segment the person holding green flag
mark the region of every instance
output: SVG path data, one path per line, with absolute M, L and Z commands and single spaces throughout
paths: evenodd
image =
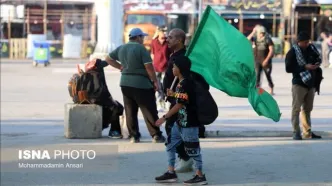
M 255 64 L 251 44 L 245 36 L 216 13 L 209 5 L 205 11 L 186 53 L 192 62 L 191 70 L 202 75 L 207 82 L 212 86 L 224 92 L 230 96 L 236 97 L 247 98 L 258 115 L 267 117 L 276 122 L 280 121 L 281 114 L 277 103 L 271 95 L 261 88 L 256 88 L 256 74 L 254 66 Z

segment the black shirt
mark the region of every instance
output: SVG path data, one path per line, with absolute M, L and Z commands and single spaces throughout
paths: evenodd
M 102 84 L 103 82 L 106 86 L 106 83 L 104 69 L 106 67 L 109 65 L 106 61 L 98 60 L 97 60 L 96 64 L 97 70 L 100 74 L 101 76 L 101 78 Z
M 181 126 L 186 128 L 189 127 L 198 127 L 199 125 L 196 109 L 196 100 L 195 85 L 193 81 L 189 79 L 182 79 L 184 80 L 180 81 L 176 87 L 176 91 L 174 97 L 176 101 L 176 103 L 180 103 L 184 106 L 179 110 L 177 124 Z
M 178 57 L 183 56 L 185 55 L 186 51 L 186 49 L 184 48 L 176 52 L 172 53 L 168 61 L 167 69 L 165 73 L 165 76 L 163 80 L 163 88 L 165 93 L 168 91 L 166 90 L 170 88 L 175 77 L 174 77 L 172 69 L 173 67 L 174 62 Z M 175 86 L 173 89 L 174 92 L 175 88 Z
M 293 46 L 288 52 L 285 59 L 286 72 L 294 74 L 293 75 L 292 84 L 294 84 L 309 88 L 315 87 L 316 70 L 310 71 L 312 78 L 305 84 L 302 80 L 300 74 L 302 72 L 306 71 L 305 67 L 304 66 L 300 66 L 296 58 L 295 48 L 294 50 Z M 319 55 L 309 46 L 307 49 L 301 49 L 302 53 L 303 56 L 306 62 L 306 64 L 314 64 L 318 62 L 321 63 L 321 60 Z
M 184 48 L 172 54 L 171 55 L 169 59 L 167 69 L 165 73 L 165 76 L 163 80 L 163 90 L 165 94 L 167 93 L 167 89 L 169 89 L 170 88 L 175 77 L 174 77 L 172 69 L 173 67 L 174 61 L 175 61 L 181 58 L 178 57 L 184 56 L 186 53 L 186 49 Z M 190 78 L 195 81 L 200 83 L 202 86 L 208 90 L 209 90 L 209 85 L 201 75 L 197 73 L 191 71 Z M 173 105 L 175 104 L 175 100 L 173 98 L 169 98 L 168 101 Z M 175 91 L 175 85 L 173 88 L 173 91 Z M 178 83 L 178 81 L 175 82 Z
M 105 61 L 100 60 L 98 59 L 95 66 L 98 68 L 94 69 L 99 73 L 99 79 L 100 83 L 104 86 L 100 99 L 96 102 L 99 104 L 105 106 L 112 106 L 114 105 L 114 101 L 108 89 L 107 82 L 106 84 L 106 79 L 104 71 L 104 68 L 108 66 L 109 64 Z

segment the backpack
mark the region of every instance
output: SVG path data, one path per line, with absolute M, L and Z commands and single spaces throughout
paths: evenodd
M 196 109 L 198 120 L 201 126 L 202 125 L 208 125 L 214 122 L 218 116 L 218 107 L 214 99 L 208 89 L 206 89 L 203 84 L 197 81 L 193 81 L 195 82 L 196 103 L 197 106 Z
M 208 125 L 214 122 L 218 116 L 218 107 L 214 99 L 209 91 L 210 87 L 208 83 L 206 81 L 203 76 L 195 72 L 191 71 L 191 78 L 193 81 L 195 85 L 196 103 L 196 111 L 198 119 L 200 125 Z
M 85 73 L 77 64 L 78 72 L 79 73 L 75 73 L 70 79 L 68 84 L 68 88 L 69 94 L 72 98 L 73 102 L 77 104 L 95 104 L 100 98 L 106 85 L 105 86 L 102 82 L 101 84 L 101 78 L 102 78 L 100 74 L 97 70 L 95 65 L 97 60 L 93 60 L 86 63 L 85 68 Z
M 209 85 L 204 78 L 204 77 L 199 74 L 195 72 L 191 71 L 190 78 L 193 82 L 195 86 L 196 104 L 196 110 L 198 121 L 201 125 L 208 125 L 214 122 L 218 116 L 218 107 L 214 99 L 209 91 Z M 167 97 L 166 101 L 170 101 L 172 104 L 172 98 L 168 97 Z M 179 80 L 173 80 L 174 84 L 179 82 L 177 81 Z M 170 87 L 174 87 L 173 85 Z

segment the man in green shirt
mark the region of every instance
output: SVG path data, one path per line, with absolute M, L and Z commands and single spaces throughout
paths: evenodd
M 140 107 L 149 132 L 153 139 L 153 142 L 158 143 L 165 143 L 165 138 L 160 130 L 161 129 L 153 124 L 159 119 L 156 103 L 155 92 L 159 90 L 159 87 L 155 72 L 150 55 L 143 45 L 144 37 L 148 35 L 138 28 L 133 28 L 129 34 L 129 42 L 117 48 L 106 57 L 106 61 L 112 66 L 121 70 L 121 77 L 120 84 L 123 95 L 127 125 L 132 144 L 140 141 L 141 133 L 140 135 L 137 114 Z

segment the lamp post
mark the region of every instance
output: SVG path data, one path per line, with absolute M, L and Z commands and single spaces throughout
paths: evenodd
M 290 29 L 291 34 L 290 39 L 290 43 L 293 43 L 294 39 L 293 35 L 294 37 L 295 25 L 295 18 L 294 20 L 295 16 L 295 6 L 297 6 L 293 3 L 292 2 L 291 15 L 291 31 Z
M 198 17 L 198 23 L 200 21 L 202 16 L 202 13 L 203 9 L 202 11 L 203 7 L 203 0 L 199 0 L 199 4 Z

